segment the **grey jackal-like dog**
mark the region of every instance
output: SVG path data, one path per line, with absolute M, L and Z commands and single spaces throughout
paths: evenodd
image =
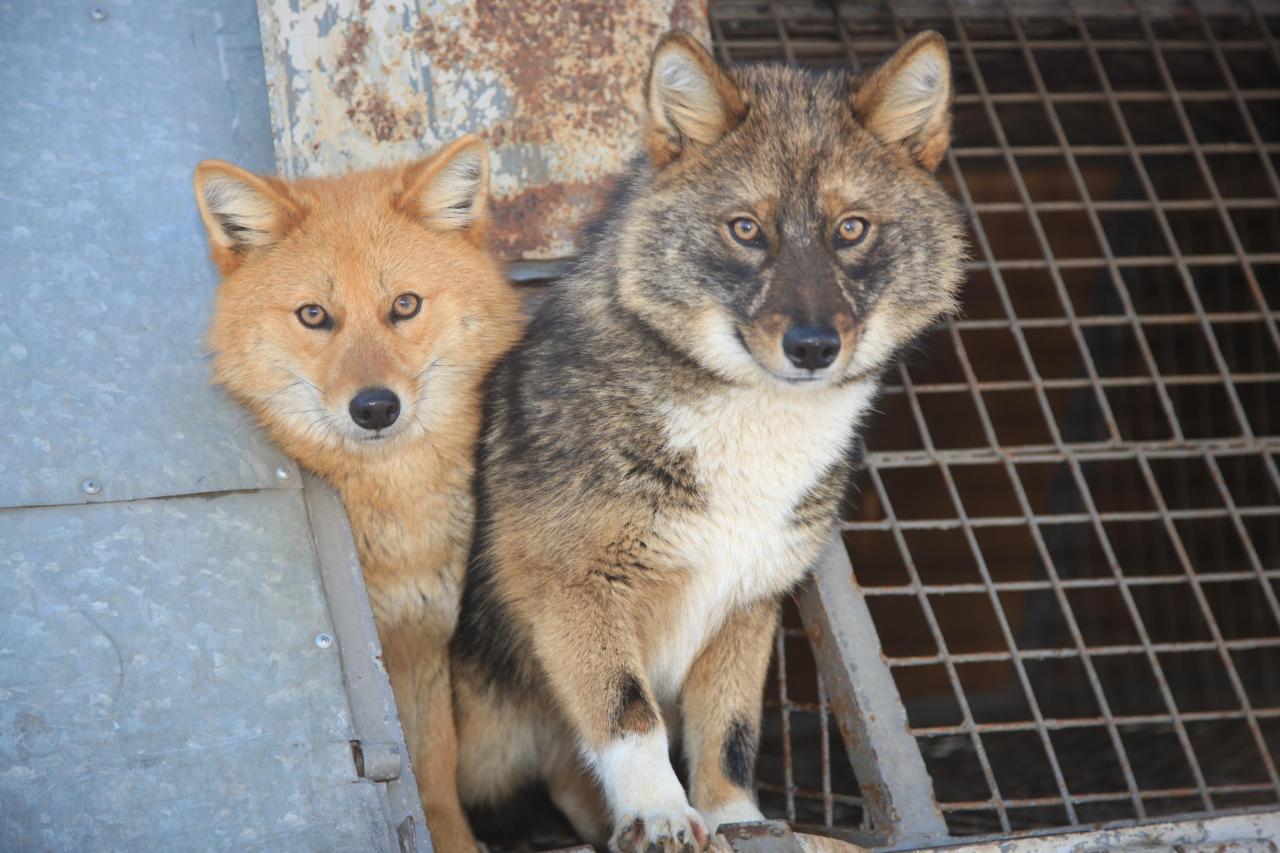
M 751 791 L 764 682 L 781 597 L 799 581 L 835 527 L 861 424 L 876 395 L 881 374 L 903 348 L 954 306 L 964 251 L 960 213 L 932 174 L 949 144 L 951 88 L 947 48 L 938 34 L 919 34 L 868 76 L 766 65 L 723 69 L 693 38 L 673 32 L 655 50 L 648 83 L 645 152 L 624 178 L 613 210 L 587 235 L 585 258 L 544 304 L 522 342 L 490 377 L 487 419 L 479 452 L 477 533 L 454 651 L 462 800 L 493 803 L 537 777 L 585 838 L 623 851 L 701 849 L 718 823 L 761 818 Z M 689 764 L 688 795 L 668 758 L 677 724 Z

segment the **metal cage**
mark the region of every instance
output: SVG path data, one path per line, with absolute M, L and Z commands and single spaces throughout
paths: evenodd
M 1249 3 L 985 3 L 813 4 L 721 1 L 710 11 L 714 46 L 723 60 L 779 59 L 811 66 L 871 64 L 916 30 L 936 28 L 949 40 L 956 84 L 955 139 L 939 174 L 969 215 L 972 254 L 962 316 L 945 323 L 897 373 L 869 428 L 866 463 L 843 527 L 845 545 L 951 838 L 1109 825 L 1280 805 L 1280 469 L 1280 340 L 1275 307 L 1280 297 L 1280 9 Z M 823 829 L 859 828 L 883 837 L 839 743 L 834 712 L 794 612 L 778 639 L 758 788 L 768 814 Z

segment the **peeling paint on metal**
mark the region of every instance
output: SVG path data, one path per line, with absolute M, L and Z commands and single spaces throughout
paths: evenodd
M 550 4 L 505 3 L 492 0 L 316 0 L 259 0 L 268 83 L 276 133 L 277 160 L 289 176 L 327 174 L 370 164 L 397 162 L 424 155 L 464 133 L 476 132 L 488 139 L 493 153 L 494 247 L 510 260 L 544 259 L 568 256 L 582 222 L 598 211 L 615 175 L 638 148 L 642 89 L 650 51 L 660 34 L 675 25 L 707 40 L 706 0 L 652 0 L 624 3 L 590 0 Z

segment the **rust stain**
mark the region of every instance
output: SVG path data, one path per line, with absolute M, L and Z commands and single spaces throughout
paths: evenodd
M 333 84 L 333 91 L 345 99 L 351 96 L 359 79 L 370 39 L 370 29 L 359 20 L 350 24 L 343 41 L 342 50 L 335 62 L 335 76 Z
M 491 115 L 482 130 L 501 160 L 503 151 L 540 152 L 543 160 L 512 181 L 495 178 L 495 246 L 512 258 L 548 257 L 571 251 L 578 228 L 598 212 L 610 181 L 638 146 L 643 82 L 652 45 L 674 23 L 706 37 L 706 4 L 700 0 L 677 0 L 673 3 L 617 3 L 612 0 L 582 0 L 553 4 L 508 3 L 501 0 L 474 0 L 462 14 L 462 24 L 426 14 L 418 21 L 413 41 L 432 67 L 497 79 L 499 89 L 510 102 L 506 113 Z M 539 170 L 547 172 L 544 182 L 533 178 Z
M 537 252 L 546 241 L 572 242 L 579 221 L 593 219 L 602 208 L 614 184 L 613 176 L 609 176 L 593 182 L 562 182 L 530 186 L 512 195 L 500 199 L 494 204 L 492 247 L 506 258 L 526 257 Z
M 263 0 L 268 78 L 288 83 L 272 89 L 284 99 L 272 105 L 280 161 L 294 174 L 320 174 L 405 160 L 429 152 L 470 131 L 488 138 L 493 153 L 494 245 L 507 259 L 560 257 L 572 253 L 581 225 L 598 212 L 612 179 L 639 147 L 643 84 L 651 49 L 661 33 L 676 25 L 707 41 L 707 0 L 568 0 L 558 3 L 513 3 L 506 0 L 468 0 L 429 7 L 418 0 L 348 0 L 324 4 Z

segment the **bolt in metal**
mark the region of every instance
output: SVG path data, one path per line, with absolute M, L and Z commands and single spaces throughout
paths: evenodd
M 775 826 L 770 829 L 770 834 L 776 837 L 783 837 L 785 833 L 784 829 L 779 826 Z
M 327 633 L 318 633 L 314 639 L 315 644 L 318 648 L 325 649 L 330 648 L 333 643 L 333 637 Z
M 91 17 L 94 21 L 101 22 L 107 18 L 107 12 L 101 7 L 94 7 L 90 13 Z
M 281 465 L 275 469 L 275 475 L 278 480 L 285 481 L 291 478 L 291 473 L 287 466 Z
M 81 484 L 81 491 L 85 494 L 90 496 L 99 494 L 102 489 L 102 484 L 98 481 L 94 479 L 86 479 Z

